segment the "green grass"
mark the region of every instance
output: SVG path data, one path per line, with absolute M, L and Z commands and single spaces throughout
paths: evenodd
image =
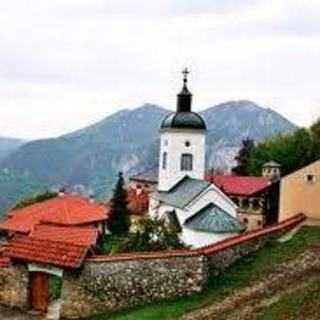
M 257 316 L 257 320 L 285 320 L 308 319 L 319 319 L 320 301 L 320 281 L 316 281 L 311 284 L 291 294 L 287 295 L 272 305 L 262 309 L 258 312 Z
M 203 293 L 167 301 L 163 301 L 154 303 L 135 309 L 112 314 L 108 314 L 92 316 L 87 320 L 168 320 L 176 319 L 186 312 L 202 307 L 217 300 L 221 299 L 236 290 L 240 288 L 248 285 L 252 282 L 260 279 L 275 269 L 278 264 L 291 260 L 301 253 L 308 247 L 316 244 L 320 244 L 320 227 L 303 227 L 291 240 L 284 243 L 277 242 L 275 238 L 269 240 L 266 246 L 255 253 L 242 259 L 229 268 L 224 274 L 210 279 L 207 290 Z

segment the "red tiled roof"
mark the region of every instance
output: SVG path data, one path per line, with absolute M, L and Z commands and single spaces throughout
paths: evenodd
M 148 210 L 149 202 L 149 194 L 143 190 L 138 191 L 134 189 L 129 189 L 127 198 L 128 202 L 128 207 L 133 215 L 142 215 Z
M 212 182 L 225 193 L 229 195 L 249 196 L 254 194 L 265 189 L 266 188 L 271 185 L 271 182 L 267 179 L 263 177 L 243 176 L 221 175 L 207 175 L 206 180 Z
M 95 228 L 68 227 L 49 225 L 37 225 L 34 231 L 31 232 L 30 236 L 37 239 L 62 242 L 80 245 L 89 246 L 95 245 L 97 240 L 98 234 L 98 230 Z
M 10 241 L 4 252 L 4 256 L 16 259 L 25 260 L 25 261 L 51 264 L 60 267 L 65 267 L 76 268 L 80 267 L 88 251 L 88 246 L 84 246 L 68 243 L 38 239 L 28 236 L 20 236 Z
M 102 221 L 107 219 L 106 210 L 105 206 L 97 203 L 92 203 L 87 199 L 79 196 L 65 195 L 65 196 L 53 198 L 48 200 L 25 207 L 25 208 L 13 210 L 8 214 L 9 218 L 4 222 L 0 224 L 0 229 L 8 230 L 23 233 L 27 233 L 33 230 L 36 225 L 42 222 L 63 225 L 79 225 Z
M 4 257 L 0 252 L 0 268 L 8 268 L 10 264 L 10 258 L 8 257 Z
M 3 253 L 6 248 L 7 244 L 7 243 L 0 245 L 0 268 L 5 268 L 9 267 L 10 263 L 10 258 L 6 257 L 3 256 Z

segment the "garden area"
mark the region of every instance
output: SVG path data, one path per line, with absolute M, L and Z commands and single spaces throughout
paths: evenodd
M 118 180 L 113 192 L 113 196 L 111 200 L 110 216 L 107 223 L 108 234 L 105 234 L 99 242 L 96 249 L 96 253 L 105 255 L 129 252 L 156 251 L 178 249 L 186 248 L 185 244 L 179 239 L 179 231 L 174 224 L 169 223 L 163 219 L 143 217 L 136 220 L 132 223 L 130 212 L 127 205 L 127 194 L 124 179 L 121 172 L 119 175 Z

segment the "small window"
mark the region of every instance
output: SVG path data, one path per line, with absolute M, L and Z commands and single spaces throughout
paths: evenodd
M 247 225 L 248 223 L 248 218 L 244 218 L 243 221 L 243 223 Z
M 165 152 L 163 153 L 162 164 L 162 169 L 165 170 L 166 170 L 167 166 L 167 152 Z
M 168 139 L 164 140 L 164 146 L 167 146 L 168 144 L 168 140 L 166 140 Z
M 241 207 L 244 209 L 248 209 L 250 204 L 248 199 L 246 198 L 242 200 Z
M 191 144 L 190 141 L 185 141 L 185 145 L 186 147 L 190 147 Z
M 306 177 L 306 181 L 309 183 L 313 183 L 317 180 L 316 179 L 315 175 L 311 174 L 307 174 Z
M 259 199 L 256 199 L 256 198 L 252 200 L 252 206 L 254 210 L 256 210 L 260 209 L 260 203 Z
M 192 171 L 193 169 L 193 158 L 192 154 L 182 154 L 181 159 L 181 171 Z

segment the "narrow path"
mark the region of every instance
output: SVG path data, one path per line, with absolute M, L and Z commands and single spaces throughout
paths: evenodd
M 246 320 L 254 320 L 253 315 L 254 311 L 261 307 L 269 305 L 280 300 L 283 295 L 295 291 L 308 284 L 315 279 L 320 279 L 320 259 L 319 250 L 310 249 L 298 256 L 293 260 L 285 264 L 279 265 L 276 270 L 261 281 L 256 282 L 245 288 L 235 291 L 233 295 L 227 297 L 221 301 L 214 301 L 212 304 L 189 313 L 181 317 L 181 320 L 207 320 L 211 319 Z

